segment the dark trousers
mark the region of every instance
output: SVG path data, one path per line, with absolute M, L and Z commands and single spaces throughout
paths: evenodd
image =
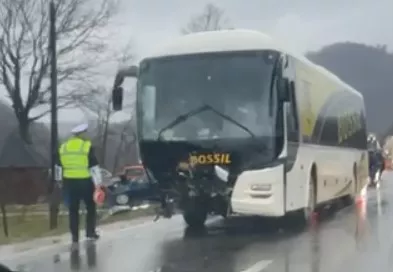
M 94 190 L 94 184 L 91 179 L 64 179 L 64 189 L 68 195 L 69 209 L 69 225 L 72 237 L 73 242 L 79 242 L 79 215 L 80 203 L 82 199 L 87 210 L 86 221 L 86 236 L 91 237 L 95 234 L 96 222 L 96 205 L 93 198 Z

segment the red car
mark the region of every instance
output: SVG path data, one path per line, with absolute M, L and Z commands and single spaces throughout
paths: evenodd
M 144 176 L 145 172 L 143 165 L 129 165 L 131 166 L 126 166 L 123 168 L 123 172 L 120 174 L 123 176 L 128 180 L 133 180 L 140 177 Z

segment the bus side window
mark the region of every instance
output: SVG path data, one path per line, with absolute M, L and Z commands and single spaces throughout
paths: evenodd
M 296 101 L 295 92 L 295 86 L 294 81 L 291 81 L 289 85 L 290 103 L 289 111 L 287 113 L 287 125 L 288 137 L 288 141 L 295 142 L 299 141 L 299 129 L 298 118 Z

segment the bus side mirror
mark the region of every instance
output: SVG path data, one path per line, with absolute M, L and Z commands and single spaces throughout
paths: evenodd
M 139 74 L 139 67 L 135 65 L 133 65 L 127 68 L 122 70 L 122 73 L 123 71 L 125 77 L 128 77 L 137 78 Z
M 120 86 L 116 87 L 112 90 L 112 107 L 114 111 L 118 111 L 122 110 L 123 100 L 123 92 L 124 92 L 122 87 Z
M 127 67 L 119 70 L 116 75 L 114 85 L 114 87 L 112 91 L 112 107 L 114 111 L 118 111 L 122 110 L 123 98 L 124 91 L 121 85 L 124 81 L 126 77 L 137 78 L 139 73 L 139 69 L 138 66 L 134 65 L 133 66 Z

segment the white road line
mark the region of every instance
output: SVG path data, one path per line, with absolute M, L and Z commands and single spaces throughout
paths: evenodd
M 274 260 L 261 260 L 250 267 L 246 269 L 241 271 L 242 272 L 260 272 L 267 268 L 273 261 Z

